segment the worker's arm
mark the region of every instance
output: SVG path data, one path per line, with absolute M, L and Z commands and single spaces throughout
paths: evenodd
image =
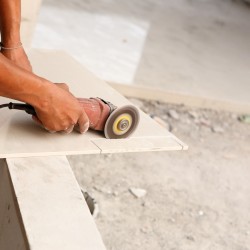
M 2 46 L 6 48 L 12 48 L 19 47 L 15 49 L 6 49 L 2 48 L 1 53 L 20 67 L 25 69 L 31 71 L 31 66 L 27 56 L 22 46 L 20 46 L 21 41 L 20 34 L 21 11 L 21 0 L 0 0 L 0 22 L 1 40 Z
M 75 97 L 68 91 L 58 87 L 54 84 L 45 79 L 39 77 L 17 66 L 9 60 L 0 54 L 0 96 L 2 96 L 18 100 L 28 103 L 35 108 L 37 116 L 44 126 L 46 128 L 51 131 L 63 131 L 72 127 L 76 124 L 79 123 L 80 132 L 85 133 L 89 126 L 88 118 L 83 109 Z

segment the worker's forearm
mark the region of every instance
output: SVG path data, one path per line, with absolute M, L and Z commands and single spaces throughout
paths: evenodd
M 51 96 L 49 91 L 51 87 L 52 83 L 29 72 L 18 67 L 9 60 L 4 57 L 4 56 L 0 54 L 0 96 L 2 96 L 21 101 L 26 102 L 30 104 L 35 107 L 41 107 L 45 105 L 49 105 L 46 100 Z
M 10 47 L 15 46 L 20 42 L 20 31 L 21 11 L 21 0 L 0 0 L 0 20 L 1 40 L 2 44 L 6 47 Z
M 77 99 L 68 91 L 63 88 L 59 87 L 47 80 L 39 77 L 30 72 L 19 67 L 0 53 L 0 96 L 2 96 L 28 103 L 34 107 L 36 112 L 36 120 L 43 124 L 46 129 L 50 131 L 69 131 L 71 132 L 75 124 L 79 124 L 80 133 L 85 133 L 89 126 L 89 121 L 87 116 Z

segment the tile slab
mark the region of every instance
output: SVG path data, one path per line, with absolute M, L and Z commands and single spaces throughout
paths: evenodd
M 173 141 L 175 144 L 174 150 L 181 150 L 185 148 L 173 135 L 159 125 L 144 113 L 140 111 L 141 119 L 137 131 L 131 136 L 129 140 L 106 140 L 102 134 L 90 131 L 83 136 L 76 132 L 66 135 L 58 133 L 54 134 L 50 134 L 40 127 L 33 123 L 30 116 L 20 111 L 15 111 L 6 109 L 2 109 L 0 119 L 0 158 L 40 156 L 49 155 L 63 155 L 86 154 L 114 153 L 118 152 L 162 150 L 173 150 Z M 99 79 L 85 69 L 69 55 L 61 51 L 33 50 L 30 53 L 30 57 L 33 67 L 35 73 L 54 82 L 64 82 L 68 84 L 72 93 L 78 97 L 100 97 L 109 101 L 118 106 L 131 104 L 127 99 L 116 91 L 103 81 Z M 5 103 L 9 101 L 7 98 L 0 97 L 0 103 Z
M 136 152 L 144 151 L 144 148 L 149 148 L 151 152 L 152 151 L 178 150 L 183 146 L 177 142 L 174 138 L 170 137 L 137 137 L 133 138 L 129 138 L 126 140 L 119 139 L 115 140 L 109 141 L 105 139 L 96 139 L 92 141 L 101 149 L 101 153 L 112 153 L 127 152 L 131 152 L 138 151 Z
M 106 249 L 87 205 L 67 159 L 65 156 L 51 156 L 49 157 L 41 157 L 19 158 L 6 159 L 11 180 L 14 190 L 14 198 L 18 204 L 19 211 L 28 241 L 30 250 L 80 250 L 84 249 L 95 250 L 104 250 Z M 16 250 L 20 248 L 14 248 L 10 250 Z

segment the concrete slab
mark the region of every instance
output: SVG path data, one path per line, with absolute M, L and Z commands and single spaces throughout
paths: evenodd
M 80 250 L 84 249 L 99 250 L 105 250 L 105 247 L 86 203 L 70 166 L 65 156 L 54 156 L 52 157 L 38 157 L 6 159 L 9 173 L 9 178 L 0 174 L 0 178 L 4 178 L 5 181 L 11 180 L 11 187 L 5 188 L 6 192 L 12 190 L 11 198 L 17 201 L 18 209 L 18 213 L 21 219 L 21 225 L 25 233 L 24 239 L 29 243 L 26 249 L 24 244 L 14 232 L 18 232 L 20 225 L 15 227 L 7 239 L 0 239 L 0 247 L 2 241 L 7 245 L 12 244 L 13 248 L 7 247 L 0 248 L 4 250 L 46 250 Z M 1 224 L 1 226 L 7 226 L 1 229 L 1 233 L 7 234 L 9 225 Z M 14 220 L 16 215 L 8 215 L 11 220 Z M 0 213 L 0 217 L 6 215 L 6 213 Z M 14 244 L 20 242 L 19 246 Z M 12 212 L 15 208 L 11 207 Z M 1 207 L 3 199 L 1 199 Z
M 1 110 L 0 125 L 0 158 L 37 156 L 60 155 L 91 154 L 99 154 L 103 152 L 109 152 L 107 145 L 113 141 L 109 139 L 104 139 L 104 135 L 93 131 L 89 131 L 84 135 L 74 132 L 68 135 L 64 135 L 59 133 L 51 134 L 33 123 L 30 116 L 23 112 L 4 109 Z M 79 97 L 101 97 L 113 103 L 119 107 L 126 104 L 131 104 L 128 100 L 104 82 L 86 70 L 70 56 L 63 52 L 55 51 L 31 51 L 30 58 L 33 64 L 35 73 L 56 82 L 67 82 L 73 94 Z M 176 140 L 174 136 L 158 124 L 148 116 L 140 111 L 141 119 L 137 131 L 131 136 L 130 140 L 131 144 L 127 144 L 126 140 L 120 140 L 120 146 L 116 152 L 129 151 L 126 145 L 130 145 L 130 151 L 150 151 L 157 148 L 159 150 L 173 150 L 172 141 Z M 108 141 L 100 148 L 94 141 L 101 138 Z M 165 138 L 164 144 L 162 140 L 158 143 L 154 140 L 153 145 L 150 141 L 155 137 Z M 0 98 L 0 103 L 5 103 L 11 100 L 4 98 Z M 183 150 L 183 147 L 177 142 L 175 149 Z M 142 143 L 136 138 L 140 137 L 149 143 Z M 115 153 L 114 147 L 110 152 Z

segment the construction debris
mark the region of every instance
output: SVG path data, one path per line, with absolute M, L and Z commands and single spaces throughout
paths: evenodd
M 186 239 L 191 241 L 195 241 L 194 237 L 190 235 L 188 235 L 187 237 L 186 235 Z
M 224 129 L 222 127 L 218 126 L 214 126 L 211 128 L 212 132 L 217 133 L 223 133 L 224 131 Z
M 250 115 L 243 115 L 239 116 L 238 120 L 239 118 L 239 122 L 240 121 L 244 123 L 249 123 L 250 125 Z
M 203 118 L 202 117 L 199 121 L 198 119 L 198 123 L 205 126 L 210 127 L 211 125 L 211 124 L 210 120 Z
M 198 113 L 194 111 L 188 111 L 189 116 L 194 119 L 198 119 L 199 117 Z
M 137 198 L 140 198 L 144 197 L 147 193 L 148 192 L 144 189 L 136 188 L 129 188 L 129 190 L 131 193 L 132 194 Z
M 168 115 L 172 118 L 176 120 L 180 120 L 178 119 L 180 118 L 178 113 L 173 109 L 171 109 L 168 111 Z
M 203 216 L 204 214 L 204 213 L 201 209 L 198 213 L 199 216 Z

